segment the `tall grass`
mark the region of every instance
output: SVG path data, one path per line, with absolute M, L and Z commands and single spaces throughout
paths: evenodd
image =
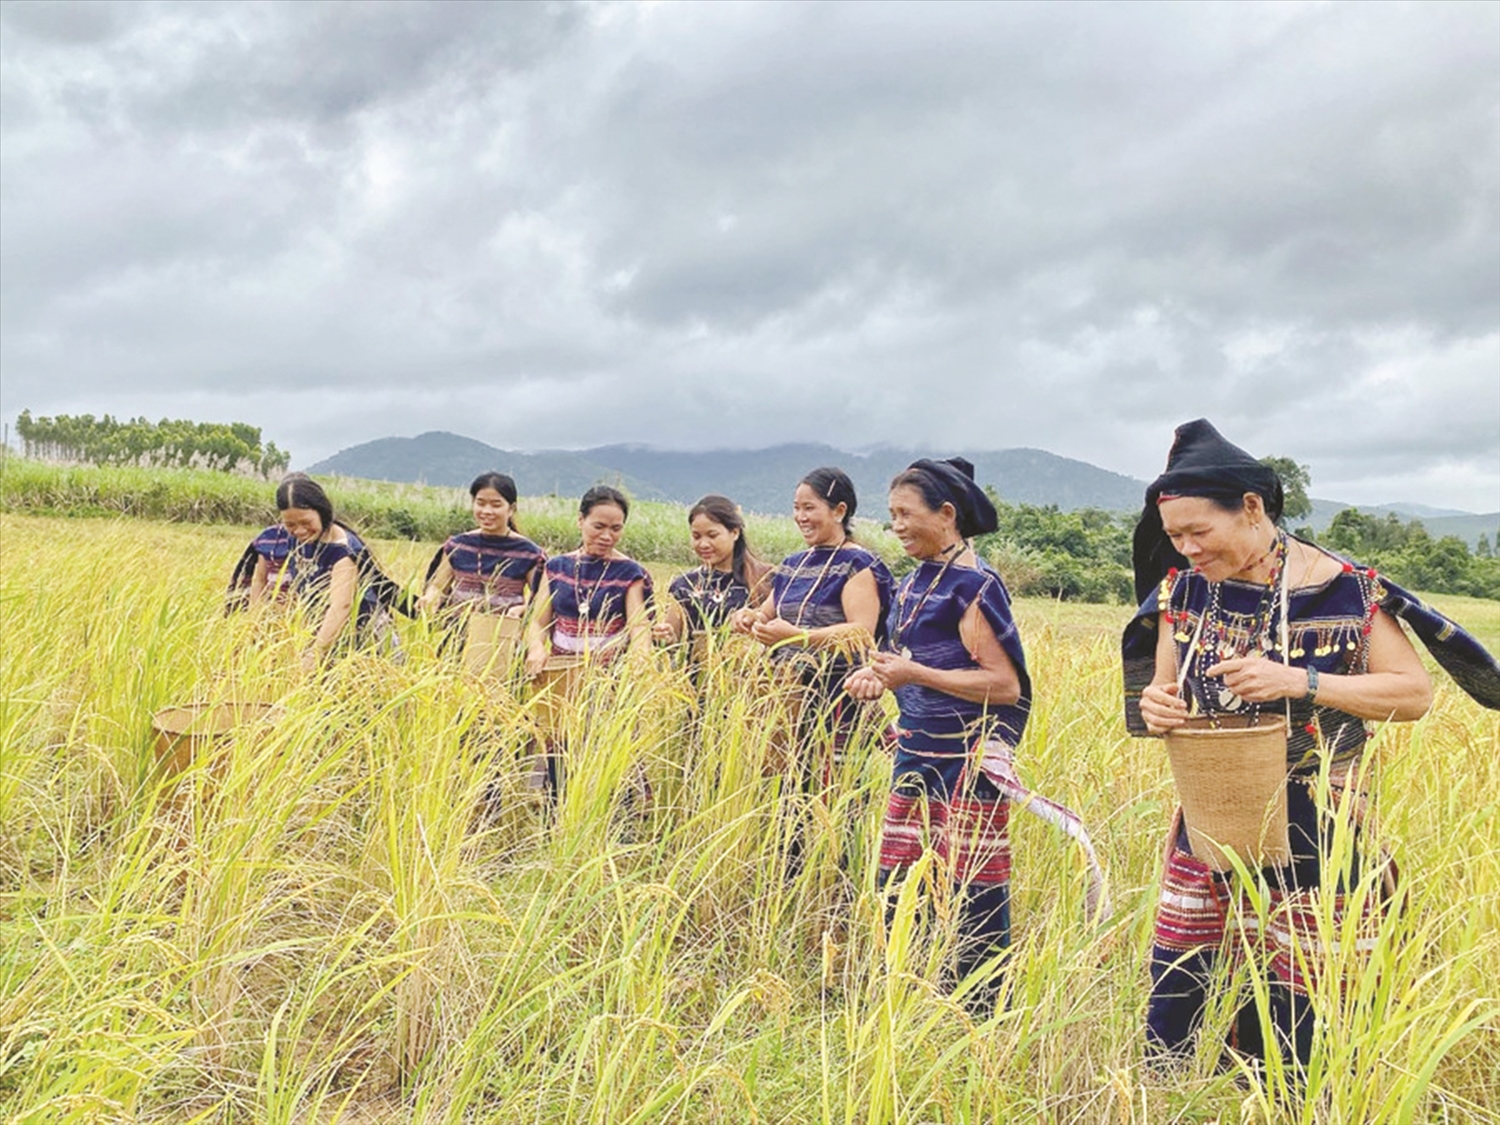
M 222 583 L 244 531 L 6 516 L 0 521 L 0 1113 L 17 1122 L 169 1121 L 674 1122 L 1403 1122 L 1492 1120 L 1500 1092 L 1500 817 L 1500 722 L 1444 683 L 1426 720 L 1381 731 L 1374 748 L 1380 833 L 1404 864 L 1407 909 L 1385 922 L 1353 994 L 1324 996 L 1329 1023 L 1305 1087 L 1269 1071 L 1216 1073 L 1213 1049 L 1183 1075 L 1155 1076 L 1141 1068 L 1142 966 L 1171 788 L 1159 745 L 1125 738 L 1118 715 L 1118 610 L 1023 601 L 1018 608 L 1038 695 L 1019 761 L 1026 780 L 1084 813 L 1111 876 L 1117 913 L 1098 928 L 1083 923 L 1085 864 L 1051 828 L 1014 814 L 1016 938 L 1007 1007 L 979 1020 L 940 984 L 955 934 L 944 902 L 924 909 L 923 869 L 905 881 L 888 928 L 873 873 L 887 762 L 868 744 L 826 794 L 791 792 L 762 769 L 770 739 L 751 656 L 728 652 L 699 690 L 664 653 L 582 699 L 563 798 L 552 808 L 521 784 L 536 714 L 522 693 L 466 678 L 419 622 L 404 627 L 404 663 L 358 654 L 311 678 L 297 672 L 303 625 L 220 613 Z M 153 770 L 151 714 L 173 703 L 235 699 L 277 702 L 275 725 L 251 725 L 176 780 Z M 392 570 L 419 566 L 425 547 L 380 543 Z M 1339 968 L 1358 935 L 1327 932 L 1324 955 Z M 642 770 L 654 791 L 648 806 L 630 798 Z M 802 840 L 801 868 L 786 863 L 793 834 Z

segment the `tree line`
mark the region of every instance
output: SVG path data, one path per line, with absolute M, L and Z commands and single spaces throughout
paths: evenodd
M 154 423 L 143 417 L 121 421 L 108 414 L 96 419 L 92 414 L 33 417 L 29 410 L 23 410 L 16 423 L 25 456 L 43 461 L 168 468 L 196 468 L 270 476 L 286 472 L 290 459 L 289 453 L 278 449 L 274 442 L 262 442 L 261 428 L 242 423 L 207 423 L 167 418 Z
M 998 530 L 977 540 L 976 548 L 995 565 L 1013 593 L 1082 601 L 1129 603 L 1133 598 L 1131 547 L 1137 515 L 1089 508 L 1063 512 L 1054 506 L 1010 505 L 993 495 L 999 516 Z M 1294 534 L 1374 569 L 1408 589 L 1500 600 L 1500 534 L 1482 537 L 1474 550 L 1459 536 L 1432 537 L 1419 520 L 1403 521 L 1393 513 L 1381 517 L 1352 508 L 1341 511 L 1322 534 L 1307 526 L 1297 526 Z M 1286 458 L 1269 457 L 1262 460 L 1277 470 L 1286 492 L 1283 523 L 1291 524 L 1311 514 L 1309 469 Z

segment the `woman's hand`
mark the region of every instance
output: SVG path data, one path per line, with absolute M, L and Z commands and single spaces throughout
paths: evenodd
M 548 649 L 544 646 L 529 645 L 525 662 L 525 673 L 528 678 L 535 678 L 541 674 L 548 658 Z
M 309 675 L 315 673 L 322 662 L 322 654 L 316 645 L 310 645 L 301 652 L 300 665 L 302 672 Z
M 875 654 L 870 668 L 886 689 L 894 689 L 916 682 L 922 666 L 911 659 L 892 652 L 881 651 Z
M 1142 691 L 1140 706 L 1141 715 L 1151 733 L 1160 734 L 1183 725 L 1188 720 L 1188 710 L 1185 702 L 1180 696 L 1178 686 L 1174 683 L 1152 683 Z
M 1305 668 L 1283 664 L 1259 657 L 1240 657 L 1219 662 L 1206 669 L 1205 675 L 1222 677 L 1226 688 L 1247 702 L 1262 703 L 1287 698 L 1300 698 L 1306 694 L 1308 677 Z
M 743 635 L 751 635 L 754 626 L 762 621 L 759 609 L 746 607 L 735 611 L 730 618 L 731 630 L 735 633 Z
M 850 697 L 859 701 L 874 701 L 886 690 L 886 686 L 871 667 L 866 666 L 855 670 L 844 681 L 843 688 Z
M 805 631 L 782 618 L 774 617 L 767 621 L 758 621 L 750 627 L 750 633 L 757 641 L 769 647 L 805 636 Z

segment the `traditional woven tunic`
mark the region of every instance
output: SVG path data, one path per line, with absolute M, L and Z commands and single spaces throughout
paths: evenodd
M 309 605 L 315 613 L 321 613 L 327 604 L 333 569 L 343 559 L 350 559 L 358 569 L 366 547 L 357 536 L 348 533 L 348 543 L 316 541 L 298 544 L 292 554 L 289 567 L 293 574 L 293 587 L 297 597 Z M 351 614 L 357 634 L 363 635 L 380 609 L 377 593 L 357 576 L 354 608 Z
M 453 572 L 453 583 L 447 599 L 448 608 L 498 614 L 523 603 L 528 590 L 535 591 L 546 557 L 545 552 L 531 540 L 517 535 L 493 536 L 475 530 L 450 537 L 441 548 Z
M 892 785 L 881 837 L 880 868 L 883 882 L 904 871 L 929 847 L 949 865 L 963 905 L 962 931 L 969 948 L 960 958 L 961 974 L 989 952 L 1009 944 L 1009 877 L 1008 804 L 996 786 L 977 766 L 976 747 L 994 739 L 1014 748 L 1024 730 L 1031 703 L 1031 687 L 1019 636 L 1002 580 L 984 562 L 972 567 L 925 562 L 901 581 L 887 620 L 891 644 L 921 665 L 944 670 L 971 670 L 979 667 L 962 640 L 959 624 L 975 603 L 1014 667 L 1021 683 L 1021 696 L 1015 704 L 986 706 L 928 687 L 908 684 L 894 690 L 900 710 Z
M 252 549 L 266 565 L 267 582 L 266 595 L 271 598 L 285 598 L 290 596 L 294 585 L 293 556 L 298 541 L 280 523 L 266 528 L 254 538 L 251 544 Z
M 736 579 L 732 571 L 719 571 L 705 566 L 674 577 L 668 588 L 669 594 L 682 608 L 690 634 L 714 630 L 725 625 L 731 614 L 748 605 L 750 590 L 746 583 Z
M 587 655 L 605 661 L 614 659 L 628 645 L 626 595 L 633 583 L 644 582 L 644 597 L 649 603 L 652 593 L 652 583 L 649 573 L 636 560 L 620 557 L 603 559 L 577 551 L 549 559 L 544 564 L 550 592 L 552 613 L 551 648 L 558 655 Z
M 874 576 L 879 597 L 876 640 L 883 640 L 893 581 L 883 560 L 863 546 L 847 541 L 839 546 L 814 547 L 785 558 L 771 573 L 771 592 L 778 617 L 805 631 L 847 623 L 842 603 L 844 588 L 852 578 L 868 569 Z M 797 644 L 783 644 L 772 650 L 772 662 L 795 675 L 807 692 L 796 732 L 797 744 L 804 744 L 817 733 L 830 740 L 830 754 L 824 756 L 820 770 L 814 773 L 812 755 L 802 753 L 797 764 L 808 782 L 820 775 L 826 783 L 855 725 L 860 708 L 843 690 L 842 683 L 852 669 L 849 657 L 833 649 L 813 648 Z
M 868 569 L 874 573 L 880 602 L 876 641 L 883 640 L 893 583 L 889 570 L 878 556 L 863 546 L 847 541 L 836 547 L 813 547 L 788 557 L 774 568 L 771 577 L 773 603 L 780 618 L 805 631 L 846 623 L 842 600 L 844 589 L 849 580 Z M 835 654 L 818 654 L 831 665 L 830 674 L 839 673 L 839 678 L 849 670 L 848 658 Z M 778 646 L 774 658 L 781 660 L 793 659 L 809 652 L 803 645 Z

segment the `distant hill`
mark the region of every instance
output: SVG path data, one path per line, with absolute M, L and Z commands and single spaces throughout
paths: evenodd
M 751 512 L 785 513 L 796 482 L 812 468 L 837 464 L 851 475 L 868 515 L 881 511 L 889 480 L 916 458 L 933 453 L 881 447 L 858 455 L 817 444 L 788 444 L 760 450 L 689 452 L 662 450 L 640 445 L 615 445 L 576 451 L 553 450 L 527 453 L 502 450 L 470 438 L 443 432 L 428 432 L 413 438 L 384 438 L 351 447 L 307 468 L 309 472 L 382 480 L 463 487 L 481 472 L 497 468 L 514 476 L 522 493 L 576 495 L 595 482 L 616 483 L 638 497 L 690 503 L 709 491 L 727 494 Z M 1144 483 L 1076 460 L 1030 449 L 962 453 L 975 463 L 977 480 L 994 486 L 1001 497 L 1014 503 L 1053 504 L 1065 510 L 1087 507 L 1123 510 L 1139 507 Z
M 917 457 L 931 456 L 933 451 L 880 447 L 856 454 L 813 443 L 787 444 L 764 449 L 686 452 L 623 444 L 581 450 L 507 451 L 449 432 L 428 432 L 412 438 L 386 437 L 351 447 L 307 468 L 308 472 L 380 480 L 464 487 L 479 473 L 497 468 L 514 476 L 523 494 L 579 495 L 593 483 L 612 483 L 641 498 L 690 503 L 710 491 L 728 495 L 749 511 L 771 514 L 787 512 L 795 482 L 815 466 L 838 465 L 852 476 L 866 516 L 883 513 L 885 492 L 890 479 Z M 1054 505 L 1064 510 L 1092 507 L 1124 512 L 1138 511 L 1146 487 L 1145 482 L 1041 450 L 1022 448 L 996 451 L 960 451 L 974 463 L 979 483 L 993 485 L 1002 498 L 1015 504 Z M 1457 535 L 1473 547 L 1484 534 L 1495 544 L 1500 514 L 1478 515 L 1416 504 L 1360 506 L 1362 511 L 1421 520 L 1432 536 Z M 1324 531 L 1337 512 L 1352 505 L 1314 497 L 1310 526 Z

